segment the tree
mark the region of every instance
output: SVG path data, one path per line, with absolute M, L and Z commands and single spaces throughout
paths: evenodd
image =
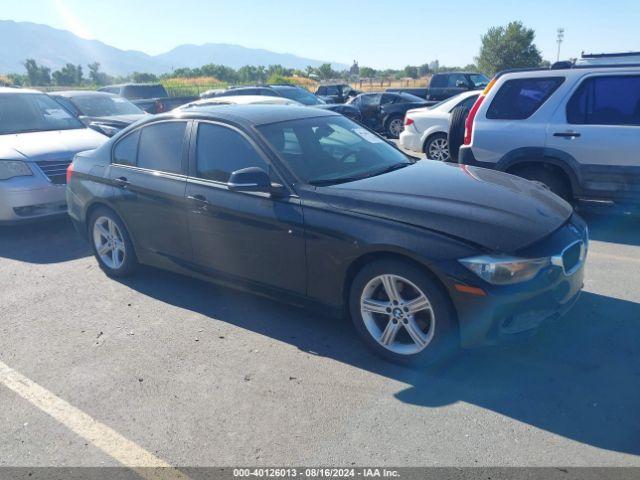
M 337 77 L 339 75 L 332 68 L 330 63 L 324 63 L 318 67 L 317 72 L 319 76 L 322 80 L 326 80 Z
M 534 43 L 535 30 L 526 28 L 520 21 L 514 21 L 505 26 L 492 27 L 481 39 L 481 49 L 476 61 L 478 68 L 486 74 L 493 75 L 497 72 L 505 69 L 533 67 L 539 66 L 542 60 L 540 52 Z
M 419 77 L 423 77 L 427 76 L 430 72 L 429 64 L 427 63 L 423 64 L 418 67 L 418 75 Z
M 377 72 L 374 68 L 364 66 L 360 68 L 360 77 L 365 78 L 372 78 L 376 77 L 377 73 Z
M 25 68 L 27 71 L 28 83 L 32 86 L 36 86 L 49 85 L 51 82 L 51 70 L 47 67 L 39 66 L 34 59 L 27 59 L 24 64 Z
M 439 60 L 435 60 L 429 63 L 429 68 L 430 72 L 437 73 L 440 67 Z
M 405 77 L 409 77 L 414 79 L 418 78 L 418 67 L 408 65 L 404 68 L 403 73 Z
M 132 82 L 137 83 L 153 83 L 158 81 L 158 77 L 154 74 L 143 72 L 134 72 L 131 76 L 131 78 Z
M 88 65 L 89 73 L 89 77 L 92 83 L 96 85 L 106 85 L 110 83 L 112 79 L 106 73 L 100 72 L 100 66 L 101 66 L 99 62 L 95 62 Z
M 68 86 L 81 85 L 83 77 L 82 65 L 74 65 L 68 62 L 62 69 L 53 72 L 52 75 L 55 84 L 61 86 Z

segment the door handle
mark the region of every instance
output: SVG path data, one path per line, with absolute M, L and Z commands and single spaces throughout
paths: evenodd
M 130 184 L 130 183 L 126 177 L 119 177 L 115 179 L 114 180 L 114 181 L 118 187 L 123 189 L 128 187 Z
M 552 135 L 555 137 L 570 138 L 576 138 L 581 136 L 581 134 L 577 132 L 568 131 L 566 132 L 556 132 Z
M 187 200 L 193 201 L 207 205 L 211 204 L 210 203 L 206 198 L 204 195 L 196 194 L 195 195 L 191 195 L 187 196 Z

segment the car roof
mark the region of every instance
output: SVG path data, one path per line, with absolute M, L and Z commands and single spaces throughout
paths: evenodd
M 9 87 L 0 87 L 0 93 L 17 93 L 15 94 L 25 93 L 34 94 L 32 93 L 42 94 L 43 92 L 33 89 L 28 89 Z
M 126 83 L 107 85 L 101 88 L 121 87 L 134 86 L 154 86 L 152 87 L 162 86 L 162 84 L 158 82 L 156 83 L 140 83 L 128 82 L 130 83 Z
M 297 101 L 278 96 L 252 95 L 219 95 L 216 96 L 195 101 L 188 104 L 182 108 L 185 109 L 195 106 L 202 108 L 208 105 L 218 105 L 231 104 L 238 105 L 261 104 L 297 105 L 301 105 Z
M 331 116 L 341 116 L 340 114 L 327 110 L 304 106 L 286 105 L 214 105 L 208 106 L 186 108 L 175 112 L 153 116 L 144 123 L 160 119 L 186 118 L 222 120 L 247 126 L 254 126 L 316 117 Z
M 90 90 L 72 90 L 68 91 L 62 91 L 50 92 L 50 95 L 56 96 L 60 96 L 68 98 L 84 96 L 94 96 L 113 97 L 117 97 L 117 95 L 110 93 L 106 92 L 102 92 Z
M 517 78 L 542 77 L 573 76 L 581 76 L 592 73 L 603 73 L 607 74 L 616 73 L 633 73 L 637 74 L 640 70 L 640 66 L 596 66 L 591 65 L 587 66 L 581 66 L 569 68 L 556 68 L 526 69 L 517 69 L 500 72 L 496 75 L 499 79 L 506 78 L 506 79 Z
M 452 71 L 450 72 L 439 72 L 434 74 L 434 76 L 437 75 L 450 75 L 454 74 L 473 75 L 485 75 L 481 72 L 465 71 Z

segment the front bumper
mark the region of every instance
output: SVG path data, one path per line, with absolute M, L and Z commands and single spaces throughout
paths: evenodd
M 509 285 L 492 285 L 485 282 L 456 261 L 447 262 L 441 265 L 447 273 L 445 283 L 457 312 L 460 331 L 460 340 L 462 348 L 499 344 L 535 334 L 541 325 L 558 318 L 568 312 L 578 299 L 584 284 L 585 259 L 568 276 L 561 267 L 550 265 L 542 269 L 534 279 L 519 284 Z M 522 253 L 522 257 L 537 258 L 558 253 L 563 247 L 577 240 L 588 242 L 585 223 L 575 214 L 572 220 L 552 235 Z M 464 285 L 482 288 L 486 295 L 481 296 L 459 291 L 454 285 Z
M 0 181 L 0 223 L 7 224 L 19 223 L 59 215 L 65 214 L 67 210 L 65 196 L 66 186 L 48 183 L 44 185 L 29 185 L 17 186 L 3 185 Z

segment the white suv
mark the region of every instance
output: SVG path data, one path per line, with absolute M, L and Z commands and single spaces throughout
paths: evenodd
M 583 207 L 617 206 L 624 212 L 640 210 L 640 64 L 624 65 L 578 65 L 561 69 L 528 70 L 506 72 L 495 77 L 475 103 L 466 119 L 463 144 L 458 155 L 459 163 L 496 169 L 544 183 L 554 192 L 568 201 Z

